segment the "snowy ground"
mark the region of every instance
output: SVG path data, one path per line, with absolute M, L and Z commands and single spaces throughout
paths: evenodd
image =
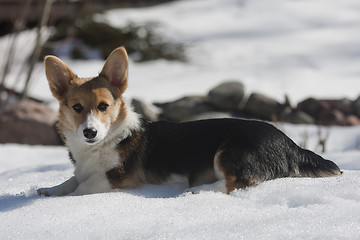
M 360 230 L 360 173 L 359 150 L 351 148 L 351 150 L 339 149 L 334 152 L 329 152 L 326 156 L 338 163 L 345 172 L 342 177 L 315 179 L 303 178 L 273 180 L 245 190 L 238 190 L 229 195 L 220 193 L 206 192 L 195 195 L 181 195 L 186 186 L 179 184 L 173 184 L 162 186 L 146 186 L 137 190 L 73 197 L 38 197 L 34 189 L 60 183 L 72 175 L 72 166 L 67 159 L 67 151 L 62 147 L 34 147 L 14 145 L 1 145 L 0 198 L 0 231 L 1 239 L 207 239 L 358 239 Z M 336 129 L 329 140 L 329 145 L 335 144 L 338 138 L 342 133 L 342 129 Z M 299 132 L 303 127 L 286 125 L 290 133 Z M 360 128 L 354 128 L 350 137 L 359 136 Z M 309 128 L 309 132 L 312 136 L 316 128 Z M 345 149 L 353 143 L 349 142 Z
M 330 131 L 325 157 L 336 162 L 345 172 L 342 177 L 318 179 L 277 179 L 246 190 L 238 190 L 229 195 L 208 192 L 195 195 L 181 195 L 186 186 L 175 184 L 163 186 L 147 186 L 135 190 L 75 197 L 40 197 L 35 194 L 36 188 L 50 186 L 60 183 L 72 175 L 72 166 L 63 147 L 24 146 L 20 145 L 0 145 L 0 239 L 360 239 L 360 127 L 333 127 L 322 132 Z M 279 0 L 201 0 L 195 1 L 182 1 L 145 9 L 114 10 L 98 18 L 104 18 L 119 26 L 129 21 L 159 20 L 163 25 L 163 31 L 171 37 L 175 37 L 189 45 L 189 63 L 158 61 L 141 64 L 131 63 L 128 97 L 139 97 L 148 102 L 170 100 L 186 94 L 203 94 L 216 84 L 227 79 L 241 79 L 247 88 L 247 92 L 258 91 L 281 100 L 286 92 L 294 102 L 309 96 L 331 98 L 357 98 L 360 87 L 360 2 L 352 0 L 331 1 L 315 0 L 311 1 Z M 279 125 L 296 142 L 303 143 L 305 131 L 308 137 L 307 147 L 318 152 L 317 126 L 296 125 Z M 94 60 L 87 62 L 68 60 L 68 64 L 75 72 L 84 77 L 96 75 L 101 69 L 103 62 Z M 46 99 L 51 99 L 42 67 L 39 63 L 30 91 L 32 95 Z M 19 40 L 22 53 L 26 52 L 23 46 L 30 45 L 33 33 L 29 32 Z M 9 86 L 19 80 L 16 68 L 9 76 Z M 6 39 L 0 39 L 0 51 L 6 50 Z M 15 62 L 23 60 L 22 55 L 17 55 Z

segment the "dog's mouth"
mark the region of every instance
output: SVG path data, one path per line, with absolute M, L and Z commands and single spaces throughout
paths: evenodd
M 87 142 L 85 143 L 92 145 L 96 143 L 96 141 L 94 140 L 89 139 L 84 141 Z
M 87 135 L 89 134 L 85 135 L 81 133 L 80 139 L 81 137 L 82 139 L 82 141 L 87 145 L 91 146 L 96 145 L 102 142 L 103 138 L 101 134 L 97 134 L 96 136 L 91 136 Z

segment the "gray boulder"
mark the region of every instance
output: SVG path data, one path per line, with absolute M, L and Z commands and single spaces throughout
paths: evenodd
M 360 118 L 360 97 L 358 97 L 354 102 L 353 100 L 352 107 L 355 115 Z
M 349 100 L 351 99 L 344 98 L 339 100 L 334 100 L 333 104 L 333 108 L 334 108 L 342 112 L 343 114 L 348 115 L 353 114 L 353 101 Z
M 280 103 L 279 103 L 275 100 L 269 97 L 262 94 L 256 93 L 252 93 L 249 98 L 244 108 L 244 113 L 249 114 L 255 117 L 265 120 L 272 121 L 276 121 L 277 119 L 278 112 L 281 105 Z
M 340 111 L 336 109 L 328 109 L 324 110 L 318 114 L 317 119 L 318 124 L 327 126 L 334 125 L 346 125 L 346 119 L 343 113 Z
M 132 106 L 134 107 L 134 111 L 140 114 L 146 119 L 155 122 L 153 121 L 157 121 L 159 118 L 159 114 L 151 109 L 150 108 L 150 107 L 143 102 L 137 99 L 133 99 L 132 102 Z
M 297 109 L 304 112 L 308 114 L 316 119 L 318 119 L 318 115 L 322 112 L 329 109 L 330 107 L 326 102 L 322 101 L 313 98 L 309 98 L 297 104 Z
M 224 111 L 234 111 L 238 110 L 240 104 L 244 97 L 244 86 L 242 83 L 235 81 L 230 81 L 221 84 L 209 91 L 208 96 L 210 102 L 218 109 Z
M 193 117 L 203 113 L 215 111 L 214 107 L 212 106 L 207 98 L 202 96 L 189 96 L 182 98 L 173 102 L 163 103 L 154 103 L 154 105 L 162 109 L 162 113 L 160 116 L 160 118 L 172 121 L 177 122 L 187 121 Z
M 202 113 L 198 115 L 191 117 L 190 121 L 202 120 L 207 119 L 227 118 L 233 118 L 238 117 L 228 112 L 205 112 L 207 113 Z
M 295 124 L 315 124 L 315 119 L 309 115 L 299 110 L 295 109 L 287 108 L 285 112 L 284 110 L 281 114 L 280 119 L 283 122 L 287 122 Z

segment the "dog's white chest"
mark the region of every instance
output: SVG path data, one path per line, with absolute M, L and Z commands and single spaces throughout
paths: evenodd
M 77 149 L 73 149 L 70 147 L 73 157 L 75 161 L 75 170 L 74 174 L 80 183 L 81 182 L 86 180 L 95 175 L 102 178 L 102 177 L 106 178 L 106 172 L 120 164 L 120 157 L 116 148 L 115 144 L 103 144 L 105 145 L 94 146 L 87 148 Z

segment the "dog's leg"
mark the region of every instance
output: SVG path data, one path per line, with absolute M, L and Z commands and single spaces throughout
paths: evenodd
M 243 189 L 247 187 L 254 186 L 261 182 L 258 177 L 259 167 L 255 164 L 251 157 L 247 157 L 246 154 L 243 154 L 244 150 L 242 148 L 238 149 L 235 147 L 238 147 L 236 141 L 229 140 L 223 144 L 222 148 L 219 149 L 215 155 L 214 160 L 214 168 L 215 174 L 218 179 L 224 179 L 224 190 L 223 192 L 228 194 L 236 189 Z
M 104 177 L 96 175 L 92 175 L 91 177 L 84 181 L 79 184 L 75 190 L 69 194 L 67 195 L 72 196 L 91 194 L 98 193 L 109 192 L 113 189 L 112 188 L 105 175 Z
M 217 151 L 214 157 L 214 170 L 215 176 L 219 180 L 215 182 L 210 184 L 205 184 L 187 189 L 185 192 L 190 192 L 194 194 L 197 194 L 202 191 L 212 191 L 217 192 L 228 193 L 227 188 L 227 184 L 223 170 L 221 167 L 220 160 L 221 151 Z
M 59 185 L 49 188 L 41 188 L 37 190 L 37 193 L 40 195 L 50 196 L 54 195 L 57 196 L 61 196 L 66 195 L 74 191 L 78 186 L 79 185 L 77 180 L 76 179 L 74 175 L 73 177 L 72 177 L 63 183 Z

